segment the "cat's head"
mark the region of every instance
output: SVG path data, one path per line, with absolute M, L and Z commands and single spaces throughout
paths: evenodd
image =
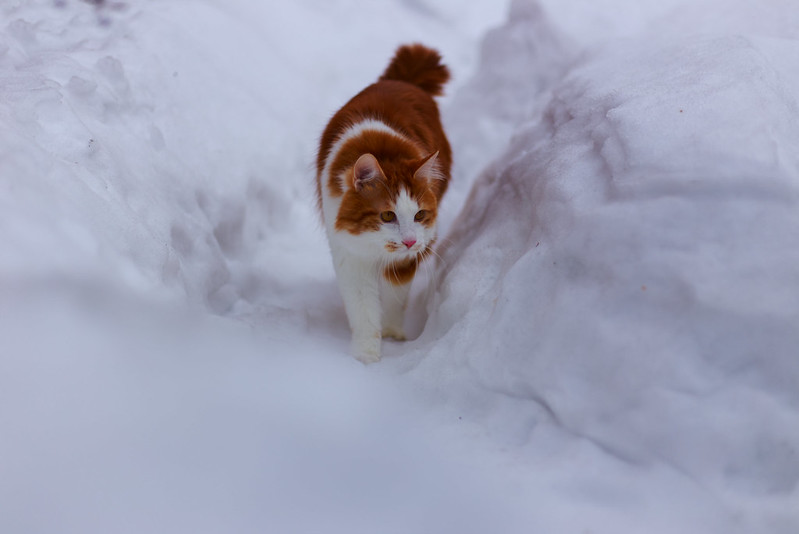
M 389 260 L 416 256 L 426 251 L 436 238 L 436 223 L 438 204 L 444 182 L 437 162 L 438 151 L 424 158 L 381 162 L 372 154 L 362 154 L 350 170 L 347 189 L 343 196 L 336 222 L 336 229 L 357 236 L 358 248 L 365 254 L 380 256 Z

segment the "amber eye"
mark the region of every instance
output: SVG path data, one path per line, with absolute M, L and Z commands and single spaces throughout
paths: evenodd
M 392 222 L 396 220 L 396 216 L 394 212 L 392 211 L 385 211 L 380 213 L 380 218 L 383 222 L 388 223 Z
M 427 215 L 427 211 L 425 210 L 421 210 L 416 213 L 414 220 L 417 222 L 422 221 Z

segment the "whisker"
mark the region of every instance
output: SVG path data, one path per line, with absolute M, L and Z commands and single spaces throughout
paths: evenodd
M 436 249 L 430 248 L 429 255 L 434 258 L 437 266 L 440 265 L 444 269 L 448 269 L 448 263 L 444 258 Z

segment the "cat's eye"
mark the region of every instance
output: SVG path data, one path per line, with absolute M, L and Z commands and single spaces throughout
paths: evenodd
M 380 213 L 380 218 L 383 222 L 387 223 L 394 222 L 396 219 L 396 214 L 392 211 L 384 211 Z
M 417 223 L 418 222 L 422 221 L 427 215 L 427 211 L 425 210 L 419 210 L 415 215 L 414 219 Z

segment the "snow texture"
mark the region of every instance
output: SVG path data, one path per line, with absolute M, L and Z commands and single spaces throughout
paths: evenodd
M 90 532 L 673 533 L 799 533 L 799 9 L 792 0 L 728 1 L 513 0 L 510 4 L 422 0 L 257 2 L 244 0 L 146 3 L 13 0 L 0 7 L 0 531 L 12 533 Z M 381 72 L 397 44 L 415 40 L 439 48 L 456 76 L 441 106 L 455 156 L 454 178 L 441 214 L 445 239 L 416 285 L 410 316 L 414 341 L 384 343 L 385 360 L 365 368 L 348 355 L 349 333 L 315 204 L 312 165 L 317 137 L 333 111 Z

